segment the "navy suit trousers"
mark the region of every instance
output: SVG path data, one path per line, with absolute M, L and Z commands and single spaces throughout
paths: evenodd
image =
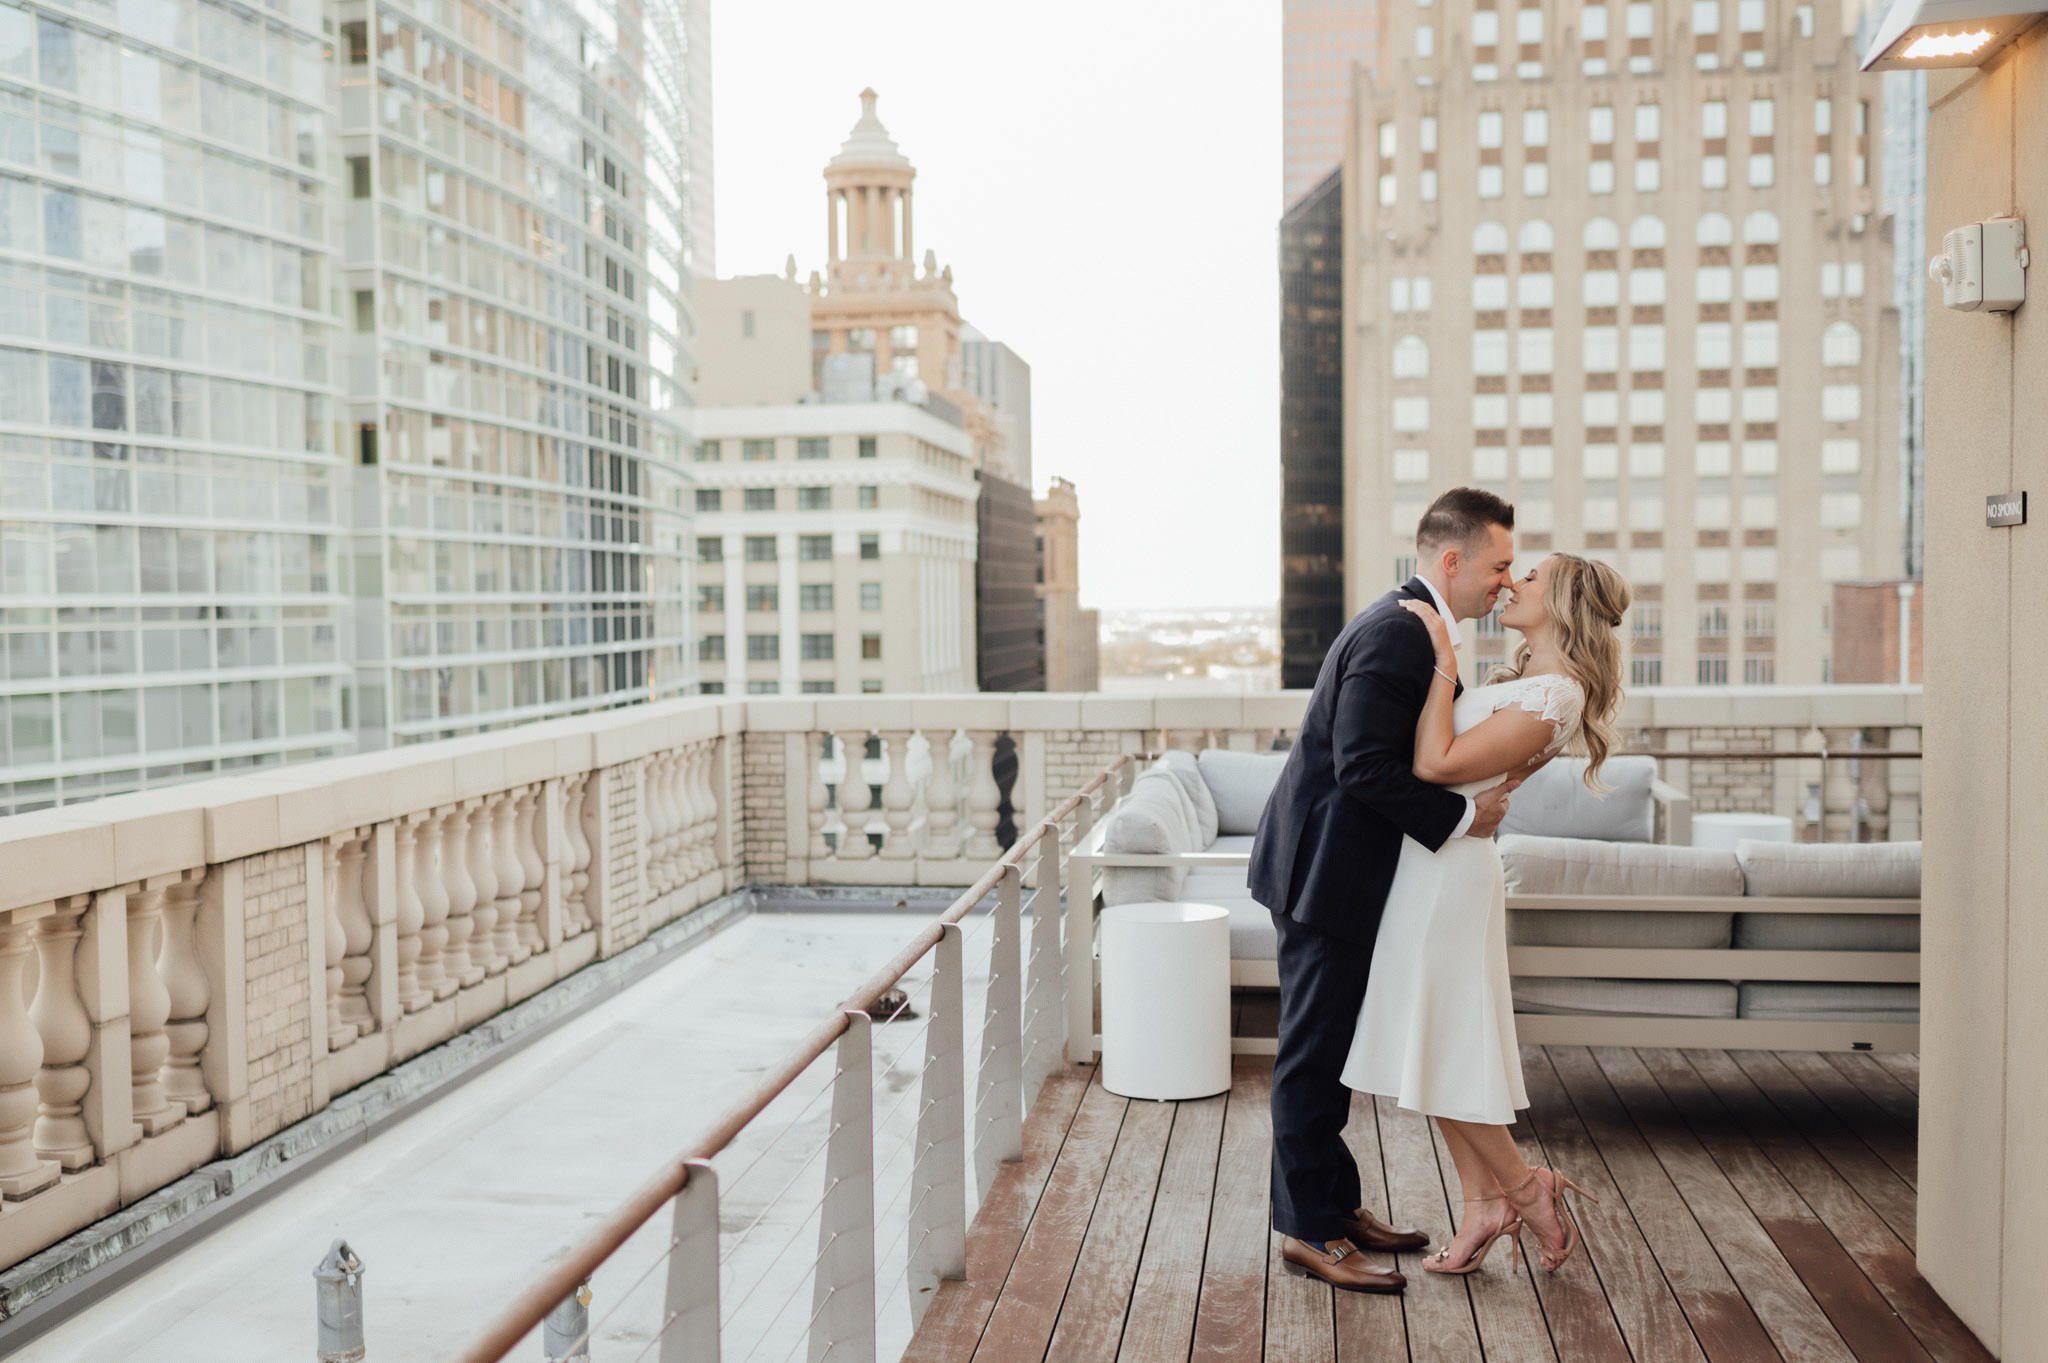
M 1369 946 L 1341 939 L 1274 913 L 1282 1007 L 1271 1097 L 1273 1144 L 1271 1195 L 1273 1228 L 1312 1245 L 1347 1236 L 1343 1223 L 1361 1203 L 1359 1170 L 1342 1134 L 1348 1118 L 1352 1092 L 1340 1081 L 1366 991 L 1372 951 Z

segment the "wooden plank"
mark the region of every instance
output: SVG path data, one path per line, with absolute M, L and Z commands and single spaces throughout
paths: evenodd
M 1398 1296 L 1357 1293 L 1335 1293 L 1336 1355 L 1339 1363 L 1407 1363 L 1409 1352 L 1403 1303 Z M 1370 1096 L 1353 1092 L 1345 1138 L 1360 1169 L 1363 1205 L 1385 1220 L 1390 1216 L 1376 1105 Z M 1412 1279 L 1420 1272 L 1417 1256 L 1399 1256 L 1399 1268 Z
M 1902 1084 L 1917 1095 L 1919 1089 L 1920 1067 L 1918 1054 L 1880 1051 L 1872 1054 L 1872 1058 Z
M 1334 1298 L 1338 1294 L 1320 1280 L 1288 1273 L 1276 1261 L 1268 1271 L 1263 1359 L 1268 1363 L 1326 1363 L 1336 1354 Z M 1278 1240 L 1274 1238 L 1276 1260 Z
M 1041 1363 L 1051 1339 L 1129 1102 L 1103 1089 L 1098 1070 L 1052 1169 L 1037 1207 L 973 1357 L 979 1363 Z
M 1495 1245 L 1479 1272 L 1465 1278 L 1487 1363 L 1557 1363 L 1559 1357 L 1529 1274 L 1509 1245 Z M 1463 1191 L 1454 1160 L 1439 1124 L 1429 1123 L 1438 1162 L 1447 1190 L 1447 1210 L 1454 1221 L 1464 1213 Z M 1417 1263 L 1414 1272 L 1418 1277 L 1438 1278 L 1442 1275 L 1430 1275 Z
M 1789 1122 L 1888 1224 L 1910 1249 L 1915 1245 L 1916 1194 L 1912 1188 L 1800 1082 L 1772 1052 L 1732 1051 L 1730 1056 Z
M 1681 1307 L 1707 1357 L 1717 1363 L 1746 1363 L 1778 1356 L 1766 1331 L 1728 1273 L 1678 1191 L 1639 1134 L 1590 1053 L 1579 1048 L 1553 1048 L 1548 1051 L 1554 1067 Z
M 1919 1105 L 1917 1094 L 1868 1052 L 1831 1052 L 1824 1058 L 1860 1089 L 1884 1112 L 1917 1142 Z
M 1266 1282 L 1270 1252 L 1270 1063 L 1241 1057 L 1233 1061 L 1233 1084 L 1225 1112 L 1208 1233 L 1208 1241 L 1190 1357 L 1193 1363 L 1260 1363 L 1263 1346 Z
M 1903 1363 L 1934 1363 L 1931 1357 L 1843 1248 L 1826 1229 L 1813 1219 L 1766 1219 L 1765 1229 L 1799 1274 L 1858 1359 Z
M 1810 1091 L 1909 1185 L 1917 1187 L 1917 1118 L 1911 1127 L 1900 1123 L 1823 1056 L 1813 1053 L 1784 1053 L 1777 1059 Z
M 1719 1051 L 1688 1051 L 1682 1057 L 1702 1080 L 1801 1202 L 1809 1208 L 1935 1358 L 1989 1363 L 1990 1355 L 1920 1275 L 1911 1250 L 1817 1151 L 1792 1129 L 1735 1062 Z
M 1586 1244 L 1583 1250 L 1554 1275 L 1536 1269 L 1536 1281 L 1561 1355 L 1567 1359 L 1613 1357 L 1608 1335 L 1618 1329 L 1636 1363 L 1698 1363 L 1704 1356 L 1685 1315 L 1601 1155 L 1559 1079 L 1549 1054 L 1540 1048 L 1523 1047 L 1524 1075 L 1532 1104 L 1523 1117 L 1547 1160 L 1599 1195 L 1601 1202 L 1575 1201 Z
M 1440 1244 L 1451 1234 L 1445 1185 L 1424 1116 L 1399 1108 L 1391 1098 L 1379 1097 L 1375 1101 L 1392 1217 L 1397 1224 L 1418 1226 L 1429 1233 L 1433 1244 Z M 1404 1299 L 1410 1357 L 1418 1363 L 1464 1363 L 1482 1356 L 1467 1278 L 1425 1274 L 1413 1260 L 1402 1265 L 1409 1279 Z
M 942 1283 L 904 1356 L 904 1363 L 956 1363 L 973 1355 L 1021 1245 L 1049 1175 L 1094 1075 L 1093 1066 L 1064 1066 L 1048 1077 L 1026 1121 L 1022 1160 L 1002 1166 L 968 1232 L 965 1279 Z
M 1592 1056 L 1712 1247 L 1782 1357 L 1790 1362 L 1855 1363 L 1851 1352 L 1813 1296 L 1718 1165 L 1632 1050 L 1603 1048 Z
M 1191 1348 L 1228 1095 L 1178 1103 L 1118 1355 L 1119 1363 L 1153 1363 L 1157 1360 L 1186 1360 Z
M 1174 1116 L 1174 1103 L 1131 1101 L 1128 1106 L 1059 1311 L 1047 1359 L 1048 1363 L 1096 1363 L 1115 1356 L 1120 1344 L 1158 1187 Z

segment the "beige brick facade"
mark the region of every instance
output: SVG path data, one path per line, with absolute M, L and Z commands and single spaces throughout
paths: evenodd
M 309 1115 L 315 1106 L 312 1075 L 313 1043 L 307 936 L 308 924 L 305 848 L 287 848 L 245 859 L 243 872 L 248 1084 L 254 1137 L 259 1140 Z

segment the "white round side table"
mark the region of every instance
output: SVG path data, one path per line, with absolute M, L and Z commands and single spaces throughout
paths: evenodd
M 1229 916 L 1219 905 L 1181 902 L 1146 902 L 1109 907 L 1102 912 L 1097 929 L 1101 957 L 1102 1081 L 1105 1088 L 1121 1096 L 1157 1100 L 1191 1099 L 1222 1093 L 1231 1086 Z
M 1712 812 L 1693 815 L 1692 821 L 1692 841 L 1694 847 L 1732 851 L 1742 839 L 1788 843 L 1793 841 L 1793 821 L 1788 817 L 1760 813 Z

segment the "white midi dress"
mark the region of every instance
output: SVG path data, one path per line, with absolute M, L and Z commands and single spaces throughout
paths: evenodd
M 1455 837 L 1436 853 L 1405 836 L 1373 950 L 1367 991 L 1341 1080 L 1353 1090 L 1391 1097 L 1402 1107 L 1429 1115 L 1486 1124 L 1511 1124 L 1528 1102 L 1522 1074 L 1508 971 L 1503 867 L 1497 844 L 1490 838 Z M 1553 724 L 1555 735 L 1531 766 L 1559 752 L 1577 732 L 1583 697 L 1575 680 L 1546 673 L 1466 690 L 1453 707 L 1454 731 L 1463 734 L 1506 706 L 1517 705 Z M 1497 777 L 1452 788 L 1473 796 L 1504 779 Z

